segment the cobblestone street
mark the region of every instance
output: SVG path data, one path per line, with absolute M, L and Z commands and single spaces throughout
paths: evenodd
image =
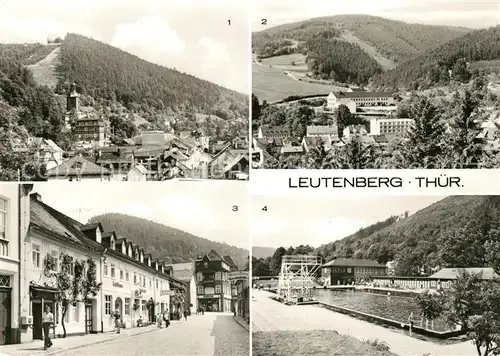
M 219 313 L 207 313 L 203 315 L 193 315 L 186 321 L 175 322 L 168 328 L 157 329 L 153 328 L 148 332 L 135 335 L 119 334 L 109 334 L 105 339 L 101 338 L 99 343 L 91 344 L 93 339 L 101 335 L 93 335 L 85 336 L 89 341 L 85 344 L 61 347 L 62 341 L 68 345 L 72 338 L 63 339 L 55 339 L 53 348 L 44 352 L 40 341 L 36 341 L 40 347 L 34 348 L 24 345 L 18 345 L 17 353 L 0 347 L 0 355 L 23 355 L 99 355 L 167 355 L 186 356 L 190 355 L 217 356 L 249 356 L 249 332 L 236 322 L 231 315 Z M 82 338 L 74 337 L 75 342 Z M 8 348 L 12 348 L 17 345 L 9 345 Z

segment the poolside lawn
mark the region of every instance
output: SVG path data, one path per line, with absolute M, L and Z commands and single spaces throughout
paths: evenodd
M 364 355 L 375 356 L 396 356 L 396 354 L 386 351 L 378 350 L 376 347 L 349 336 L 340 335 L 336 332 L 331 330 L 315 330 L 313 331 L 288 331 L 254 332 L 252 335 L 252 352 L 253 356 L 288 356 L 293 355 L 300 356 L 304 355 L 327 356 L 360 356 Z

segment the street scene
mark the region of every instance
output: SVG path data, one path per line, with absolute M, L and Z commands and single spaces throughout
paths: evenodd
M 112 332 L 97 336 L 92 335 L 56 340 L 50 351 L 44 351 L 39 342 L 22 345 L 10 345 L 15 347 L 8 347 L 0 348 L 0 355 L 49 355 L 53 354 L 62 355 L 146 355 L 189 355 L 244 356 L 249 355 L 249 333 L 247 327 L 234 320 L 233 316 L 223 313 L 208 313 L 204 315 L 192 315 L 187 320 L 173 321 L 168 328 L 159 328 L 155 325 L 137 329 L 124 330 L 120 335 Z
M 353 356 L 357 355 L 398 356 L 426 355 L 431 356 L 493 356 L 500 348 L 497 336 L 500 325 L 500 264 L 500 236 L 499 232 L 500 200 L 498 196 L 397 196 L 331 197 L 255 196 L 251 202 L 254 209 L 252 216 L 252 349 L 255 356 L 302 354 Z
M 50 354 L 113 355 L 119 354 L 218 355 L 248 355 L 250 346 L 249 329 L 249 259 L 246 209 L 247 191 L 239 183 L 209 188 L 203 183 L 181 182 L 136 184 L 133 191 L 123 194 L 126 183 L 104 184 L 100 182 L 77 184 L 64 182 L 57 184 L 0 184 L 0 214 L 2 225 L 0 243 L 0 355 Z M 219 194 L 216 203 L 213 194 Z M 231 194 L 224 198 L 222 192 Z

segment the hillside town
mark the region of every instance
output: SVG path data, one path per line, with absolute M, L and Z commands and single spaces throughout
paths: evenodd
M 383 92 L 371 92 L 358 88 L 348 88 L 344 91 L 332 92 L 328 95 L 324 104 L 320 106 L 310 106 L 316 117 L 321 116 L 332 123 L 325 125 L 307 125 L 305 135 L 301 137 L 293 137 L 289 125 L 275 126 L 263 125 L 258 128 L 257 137 L 253 137 L 252 154 L 252 162 L 253 168 L 263 168 L 266 154 L 270 159 L 268 145 L 284 156 L 300 155 L 308 152 L 312 149 L 322 146 L 328 151 L 335 146 L 339 148 L 355 138 L 367 145 L 376 145 L 380 147 L 387 144 L 396 137 L 401 137 L 413 123 L 411 119 L 394 117 L 398 107 L 394 94 Z M 360 123 L 348 125 L 342 128 L 337 122 L 336 115 L 342 110 L 344 115 L 356 116 Z M 304 99 L 301 104 L 308 105 L 308 100 Z M 287 106 L 286 102 L 274 105 Z
M 402 151 L 401 146 L 408 142 L 409 137 L 419 129 L 415 127 L 415 113 L 412 108 L 419 99 L 416 93 L 406 92 L 404 96 L 397 93 L 372 91 L 357 87 L 349 87 L 342 91 L 333 91 L 327 96 L 311 96 L 259 105 L 260 118 L 252 139 L 252 168 L 322 168 L 303 166 L 307 156 L 331 156 L 331 165 L 325 162 L 323 168 L 367 168 L 400 168 L 391 161 Z M 475 94 L 474 90 L 463 89 L 457 100 L 466 101 L 471 108 L 468 115 L 474 116 L 474 127 L 469 127 L 477 150 L 474 157 L 462 157 L 451 163 L 452 158 L 446 158 L 445 148 L 437 160 L 458 168 L 474 166 L 488 168 L 488 162 L 496 162 L 500 146 L 500 133 L 499 112 L 494 102 L 480 104 Z M 443 140 L 452 140 L 453 135 L 457 134 L 456 123 L 451 120 L 435 125 L 442 130 Z M 479 86 L 485 93 L 478 96 L 494 95 L 487 89 L 484 78 L 477 81 L 472 87 Z M 342 162 L 342 157 L 352 151 L 357 151 L 352 162 Z M 419 162 L 410 162 L 405 168 L 419 168 Z M 431 91 L 428 95 L 438 101 L 441 94 Z M 425 96 L 421 105 L 433 105 Z M 439 167 L 439 163 L 429 163 L 428 168 Z M 285 122 L 279 119 L 279 115 L 288 117 Z M 280 125 L 273 125 L 277 122 L 284 122 Z
M 179 178 L 248 180 L 248 137 L 244 136 L 237 137 L 230 141 L 215 141 L 200 130 L 175 132 L 172 128 L 168 132 L 160 131 L 143 131 L 130 138 L 124 138 L 119 141 L 111 140 L 113 136 L 109 121 L 105 115 L 100 115 L 91 107 L 82 107 L 80 103 L 80 95 L 76 90 L 74 82 L 67 96 L 66 132 L 71 131 L 75 138 L 72 151 L 65 151 L 51 140 L 33 136 L 31 140 L 35 154 L 46 170 L 40 177 L 50 180 L 70 180 L 75 181 L 92 179 L 126 181 L 155 181 Z
M 448 25 L 438 22 L 432 25 L 423 22 L 409 10 L 408 16 L 414 20 L 388 18 L 369 13 L 340 14 L 333 8 L 316 17 L 290 20 L 286 25 L 261 23 L 252 34 L 252 166 L 256 168 L 279 169 L 370 169 L 426 169 L 495 168 L 500 166 L 500 143 L 499 60 L 500 56 L 498 20 L 492 17 L 471 27 L 453 25 L 455 20 L 452 16 Z M 486 3 L 487 13 L 496 11 L 495 5 Z
M 190 328 L 189 323 L 209 323 L 215 318 L 229 318 L 225 327 L 244 329 L 249 322 L 249 309 L 248 272 L 237 267 L 231 256 L 222 256 L 215 250 L 208 251 L 191 262 L 173 263 L 170 256 L 153 256 L 147 247 L 136 244 L 133 239 L 104 229 L 100 222 L 84 223 L 75 220 L 45 203 L 42 196 L 34 191 L 34 184 L 14 185 L 2 184 L 0 188 L 0 215 L 1 219 L 0 252 L 0 346 L 0 353 L 11 355 L 22 354 L 24 348 L 18 344 L 28 345 L 40 350 L 51 348 L 41 340 L 53 339 L 54 349 L 63 350 L 109 339 L 115 332 L 130 335 L 154 331 L 171 324 L 176 328 Z M 48 309 L 53 315 L 53 322 L 45 332 L 41 327 Z M 174 342 L 168 342 L 171 350 L 176 347 Z M 169 337 L 168 329 L 164 337 Z M 71 336 L 88 336 L 77 338 Z

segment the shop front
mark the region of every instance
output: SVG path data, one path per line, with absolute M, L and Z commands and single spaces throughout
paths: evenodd
M 10 282 L 10 276 L 0 275 L 0 345 L 2 345 L 15 342 L 11 342 L 12 334 L 11 322 L 12 316 L 12 302 Z
M 103 288 L 103 331 L 115 330 L 115 322 L 114 315 L 115 311 L 118 311 L 121 317 L 123 327 L 128 328 L 134 327 L 137 325 L 137 321 L 140 317 L 144 321 L 148 320 L 148 314 L 145 304 L 147 300 L 145 295 L 146 293 L 146 289 L 142 288 L 131 290 L 125 287 L 123 283 L 117 281 L 113 281 Z
M 55 328 L 60 317 L 60 308 L 57 304 L 57 289 L 48 287 L 33 285 L 30 285 L 30 300 L 31 310 L 30 314 L 33 318 L 32 333 L 32 339 L 43 340 L 42 315 L 48 305 L 54 316 L 56 323 L 52 326 L 51 335 L 55 339 Z
M 222 300 L 220 296 L 210 295 L 199 295 L 198 298 L 198 303 L 199 307 L 200 307 L 207 312 L 218 312 L 223 311 L 223 309 Z

